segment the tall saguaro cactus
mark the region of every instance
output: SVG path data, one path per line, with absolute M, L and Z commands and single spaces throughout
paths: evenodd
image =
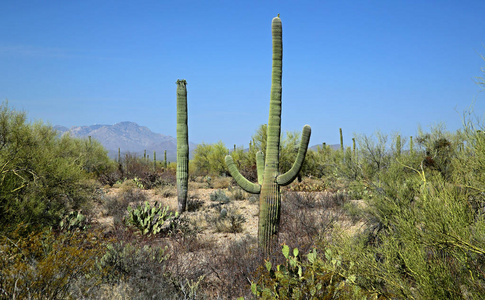
M 189 157 L 188 134 L 187 99 L 186 80 L 177 80 L 177 153 L 177 161 L 176 172 L 177 186 L 178 208 L 178 212 L 181 213 L 185 211 L 187 198 L 188 184 L 188 169 Z
M 343 128 L 339 128 L 340 138 L 340 147 L 342 152 L 344 152 L 343 136 L 342 129 Z
M 281 124 L 281 113 L 282 103 L 281 99 L 282 87 L 282 24 L 279 15 L 272 20 L 273 53 L 272 78 L 269 118 L 267 130 L 266 159 L 260 150 L 256 155 L 256 159 L 258 179 L 258 183 L 252 183 L 241 175 L 230 155 L 226 156 L 225 161 L 230 173 L 238 184 L 247 192 L 255 194 L 260 194 L 259 209 L 258 240 L 260 248 L 268 255 L 271 245 L 277 236 L 280 218 L 281 200 L 280 186 L 284 186 L 290 184 L 296 177 L 301 169 L 308 146 L 311 132 L 310 126 L 306 125 L 304 126 L 299 149 L 296 160 L 290 170 L 284 174 L 279 174 L 279 167 Z

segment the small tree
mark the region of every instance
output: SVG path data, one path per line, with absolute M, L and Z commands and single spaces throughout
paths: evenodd
M 26 114 L 9 109 L 8 104 L 4 103 L 0 106 L 0 210 L 0 231 L 8 230 L 20 223 L 24 223 L 34 226 L 57 226 L 64 215 L 71 210 L 81 209 L 93 197 L 94 187 L 86 181 L 89 177 L 94 177 L 108 165 L 109 159 L 106 152 L 99 143 L 94 141 L 90 143 L 86 140 L 72 138 L 68 135 L 58 138 L 57 132 L 51 127 L 38 122 L 33 124 L 26 123 Z

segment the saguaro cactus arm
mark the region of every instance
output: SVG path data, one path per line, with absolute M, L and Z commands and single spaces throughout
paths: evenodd
M 261 186 L 259 184 L 253 183 L 248 180 L 240 173 L 231 156 L 227 155 L 225 159 L 226 164 L 231 175 L 239 186 L 244 190 L 249 193 L 255 194 L 259 194 L 261 190 Z
M 311 128 L 309 125 L 305 125 L 302 132 L 302 136 L 298 153 L 295 161 L 293 165 L 289 171 L 284 174 L 277 176 L 277 183 L 282 186 L 290 184 L 297 176 L 302 167 L 305 156 L 307 151 L 311 133 Z

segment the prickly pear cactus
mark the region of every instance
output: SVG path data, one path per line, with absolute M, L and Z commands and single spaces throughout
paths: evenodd
M 280 186 L 288 185 L 295 179 L 301 169 L 308 146 L 311 132 L 310 126 L 306 125 L 304 126 L 299 150 L 295 162 L 289 171 L 284 174 L 279 174 L 279 156 L 281 128 L 281 115 L 282 103 L 281 99 L 282 87 L 282 24 L 279 15 L 272 20 L 273 53 L 272 76 L 272 80 L 269 117 L 267 131 L 266 160 L 261 151 L 256 154 L 257 169 L 258 175 L 258 183 L 252 183 L 242 176 L 238 170 L 231 156 L 226 156 L 226 164 L 230 173 L 235 180 L 245 191 L 255 194 L 260 194 L 259 209 L 258 240 L 260 248 L 268 255 L 272 244 L 276 239 L 280 220 L 281 198 Z

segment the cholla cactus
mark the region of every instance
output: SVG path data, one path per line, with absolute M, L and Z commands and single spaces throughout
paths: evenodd
M 230 173 L 238 184 L 247 192 L 255 194 L 260 194 L 258 236 L 259 245 L 266 254 L 269 254 L 270 248 L 277 235 L 280 219 L 281 197 L 280 186 L 288 185 L 296 178 L 302 166 L 309 142 L 311 131 L 310 126 L 304 125 L 300 146 L 296 160 L 290 170 L 284 174 L 279 174 L 279 156 L 281 128 L 281 123 L 282 59 L 282 24 L 279 16 L 273 19 L 272 24 L 273 48 L 272 83 L 271 91 L 269 119 L 267 129 L 266 161 L 261 150 L 256 155 L 256 159 L 258 179 L 258 183 L 252 183 L 242 176 L 238 170 L 231 156 L 226 156 L 225 161 Z

